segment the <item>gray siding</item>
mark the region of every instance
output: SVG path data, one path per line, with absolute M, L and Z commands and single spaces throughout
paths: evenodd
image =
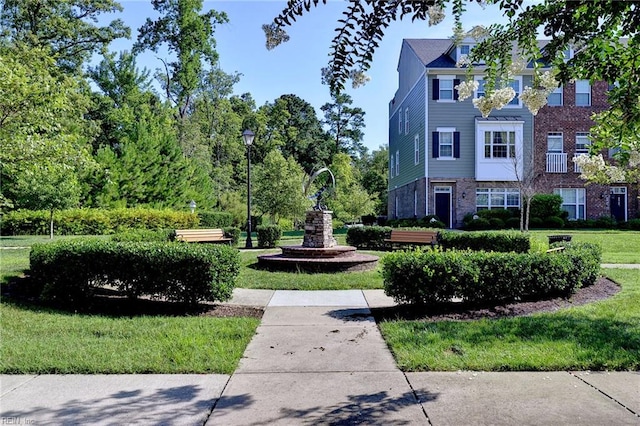
M 427 144 L 428 172 L 430 178 L 475 178 L 475 118 L 481 116 L 479 110 L 474 107 L 471 98 L 463 101 L 448 102 L 433 100 L 432 91 L 432 80 L 438 75 L 451 75 L 455 72 L 444 70 L 430 70 L 434 74 L 429 74 L 427 87 L 428 93 L 427 103 L 429 112 L 427 134 Z M 448 160 L 433 158 L 432 143 L 432 134 L 439 127 L 455 128 L 460 134 L 460 158 Z M 505 108 L 491 112 L 491 116 L 497 117 L 502 116 L 520 116 L 524 122 L 523 127 L 524 161 L 526 165 L 532 154 L 533 128 L 533 117 L 527 108 L 523 106 L 519 108 Z M 531 84 L 531 76 L 523 76 L 523 87 Z M 465 81 L 465 75 L 458 74 L 455 78 Z
M 425 162 L 425 92 L 424 75 L 404 100 L 395 110 L 395 113 L 390 117 L 389 126 L 389 155 L 395 157 L 397 150 L 400 154 L 400 174 L 389 179 L 389 189 L 400 187 L 408 183 L 424 177 Z M 417 134 L 419 138 L 420 148 L 420 156 L 419 163 L 415 165 L 414 148 L 414 139 Z M 405 109 L 409 107 L 409 131 L 405 133 Z M 402 132 L 398 133 L 398 114 L 402 114 Z
M 416 55 L 406 41 L 403 41 L 398 66 L 398 74 L 399 78 L 397 90 L 393 100 L 390 104 L 390 115 L 394 112 L 394 108 L 398 108 L 394 103 L 402 102 L 409 93 L 416 83 L 421 77 L 424 70 L 424 65 Z

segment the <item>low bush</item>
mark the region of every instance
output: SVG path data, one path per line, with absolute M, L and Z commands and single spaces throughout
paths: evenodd
M 134 230 L 128 230 L 115 233 L 111 236 L 111 240 L 117 242 L 164 242 L 171 241 L 175 235 L 175 230 L 152 230 L 136 229 Z
M 497 253 L 477 251 L 455 251 L 423 250 L 394 252 L 382 258 L 380 262 L 384 281 L 385 293 L 399 303 L 423 304 L 449 302 L 454 298 L 460 298 L 465 302 L 483 304 L 563 295 L 567 296 L 575 292 L 577 288 L 593 284 L 597 278 L 600 266 L 600 252 L 598 247 L 587 244 L 571 244 L 564 252 L 550 253 Z
M 223 227 L 224 233 L 224 237 L 227 238 L 232 238 L 231 245 L 235 246 L 238 244 L 241 232 L 240 228 L 234 227 L 225 227 L 224 229 Z
M 444 250 L 464 250 L 506 252 L 512 252 L 525 253 L 531 248 L 529 235 L 518 232 L 464 232 L 444 231 L 439 234 L 438 240 L 440 247 Z
M 464 229 L 472 231 L 473 230 L 487 230 L 491 228 L 491 225 L 488 219 L 482 218 L 478 217 L 480 218 L 470 220 L 464 224 Z
M 552 216 L 545 218 L 543 222 L 543 226 L 547 228 L 556 229 L 563 228 L 565 224 L 564 220 L 557 216 Z
M 363 227 L 352 227 L 347 230 L 346 239 L 347 244 L 358 248 L 359 249 L 382 250 L 386 248 L 386 243 L 383 241 L 390 236 L 392 227 L 370 226 L 365 226 Z
M 198 217 L 188 212 L 139 208 L 130 209 L 73 209 L 54 212 L 54 234 L 59 235 L 104 235 L 132 229 L 148 229 L 152 230 L 169 229 L 182 229 L 193 228 L 198 225 Z M 4 214 L 1 226 L 1 235 L 45 235 L 49 233 L 49 211 L 16 210 Z
M 282 229 L 277 225 L 261 225 L 257 227 L 258 246 L 261 248 L 272 248 L 276 247 L 282 235 Z
M 240 267 L 238 251 L 225 245 L 123 242 L 106 241 L 91 239 L 67 240 L 33 246 L 30 255 L 30 275 L 35 285 L 41 289 L 40 295 L 42 299 L 68 305 L 87 302 L 96 288 L 107 285 L 115 287 L 132 298 L 146 295 L 193 305 L 201 301 L 222 301 L 230 299 Z
M 197 213 L 199 220 L 199 227 L 204 228 L 222 228 L 229 227 L 233 226 L 233 216 L 231 213 L 216 211 L 201 211 Z
M 640 231 L 640 219 L 632 219 L 628 221 L 621 224 L 621 228 L 625 229 L 636 230 Z
M 530 215 L 531 217 L 544 218 L 552 216 L 556 216 L 560 217 L 562 213 L 561 207 L 563 201 L 561 196 L 557 194 L 536 194 L 531 198 Z
M 424 217 L 417 221 L 418 226 L 431 228 L 442 229 L 446 228 L 446 224 L 440 220 L 438 216 L 434 215 L 429 215 Z
M 505 221 L 513 217 L 514 217 L 514 212 L 510 210 L 506 209 L 487 209 L 483 210 L 480 210 L 476 213 L 479 217 L 487 219 L 497 218 Z
M 510 229 L 520 229 L 520 218 L 518 217 L 514 217 L 507 219 L 505 223 L 505 228 Z
M 615 218 L 608 216 L 602 216 L 596 219 L 596 227 L 598 228 L 609 229 L 613 229 L 617 228 L 618 224 Z

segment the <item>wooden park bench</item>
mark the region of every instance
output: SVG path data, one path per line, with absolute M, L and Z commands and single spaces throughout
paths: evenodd
M 392 230 L 391 233 L 390 238 L 383 240 L 387 243 L 390 243 L 392 248 L 413 245 L 430 245 L 433 247 L 437 245 L 438 231 L 406 230 Z
M 565 250 L 565 248 L 564 246 L 560 246 L 560 247 L 551 248 L 547 250 L 546 249 L 546 253 L 561 252 Z
M 225 238 L 223 229 L 186 229 L 184 230 L 176 230 L 176 241 L 207 243 L 231 243 L 232 239 L 230 238 Z

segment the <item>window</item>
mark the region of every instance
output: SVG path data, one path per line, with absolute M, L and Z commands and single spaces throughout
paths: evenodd
M 585 188 L 562 188 L 560 189 L 555 189 L 554 192 L 562 197 L 563 201 L 561 208 L 569 213 L 567 218 L 570 220 L 585 219 Z
M 409 133 L 409 107 L 405 108 L 405 135 Z
M 419 135 L 416 134 L 414 137 L 414 163 L 415 165 L 419 164 L 420 156 L 420 152 Z
M 463 55 L 468 55 L 470 54 L 471 46 L 467 44 L 465 44 L 460 46 L 460 54 Z
M 551 93 L 550 93 L 547 99 L 547 102 L 549 106 L 562 106 L 563 104 L 563 87 L 561 86 L 557 88 Z
M 453 100 L 453 80 L 441 80 L 440 82 L 439 93 L 439 99 L 442 100 Z
M 515 158 L 515 142 L 516 136 L 514 131 L 484 131 L 484 158 Z
M 589 136 L 589 133 L 585 132 L 577 132 L 576 135 L 576 153 L 588 153 L 591 143 Z
M 394 159 L 394 155 L 392 154 L 390 158 L 389 171 L 390 169 L 390 177 L 393 178 L 394 176 L 394 163 L 395 165 Z
M 576 106 L 591 106 L 591 88 L 590 84 L 588 80 L 577 80 L 575 84 L 576 98 Z
M 515 93 L 515 94 L 514 98 L 506 105 L 514 106 L 518 106 L 520 105 L 520 101 L 519 97 L 520 93 L 521 80 L 520 78 L 509 81 L 508 86 L 509 86 L 514 89 Z
M 435 100 L 449 101 L 453 101 L 458 99 L 458 95 L 457 90 L 454 89 L 455 86 L 460 84 L 460 80 L 456 79 L 454 75 L 439 75 L 432 80 L 432 99 Z
M 402 111 L 403 110 L 399 109 L 398 114 L 398 134 L 401 134 L 402 132 Z
M 399 168 L 400 164 L 400 160 L 399 151 L 396 151 L 395 166 L 395 172 L 396 176 L 398 176 L 400 172 Z
M 460 158 L 460 132 L 457 132 L 455 128 L 437 128 L 435 132 L 432 133 L 432 153 L 433 158 L 447 159 Z
M 475 93 L 475 97 L 478 98 L 483 97 L 485 94 L 485 80 L 483 79 L 476 79 L 477 83 L 478 83 L 478 87 Z
M 520 208 L 520 194 L 518 189 L 508 188 L 478 188 L 476 191 L 476 210 L 497 209 L 504 209 L 515 210 Z
M 547 138 L 547 153 L 563 153 L 563 134 L 559 132 L 549 132 Z

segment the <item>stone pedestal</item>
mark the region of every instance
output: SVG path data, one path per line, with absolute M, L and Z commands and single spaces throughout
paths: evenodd
M 302 246 L 308 248 L 329 248 L 334 247 L 337 243 L 333 236 L 332 219 L 332 211 L 311 210 L 306 212 L 305 229 L 305 233 Z

